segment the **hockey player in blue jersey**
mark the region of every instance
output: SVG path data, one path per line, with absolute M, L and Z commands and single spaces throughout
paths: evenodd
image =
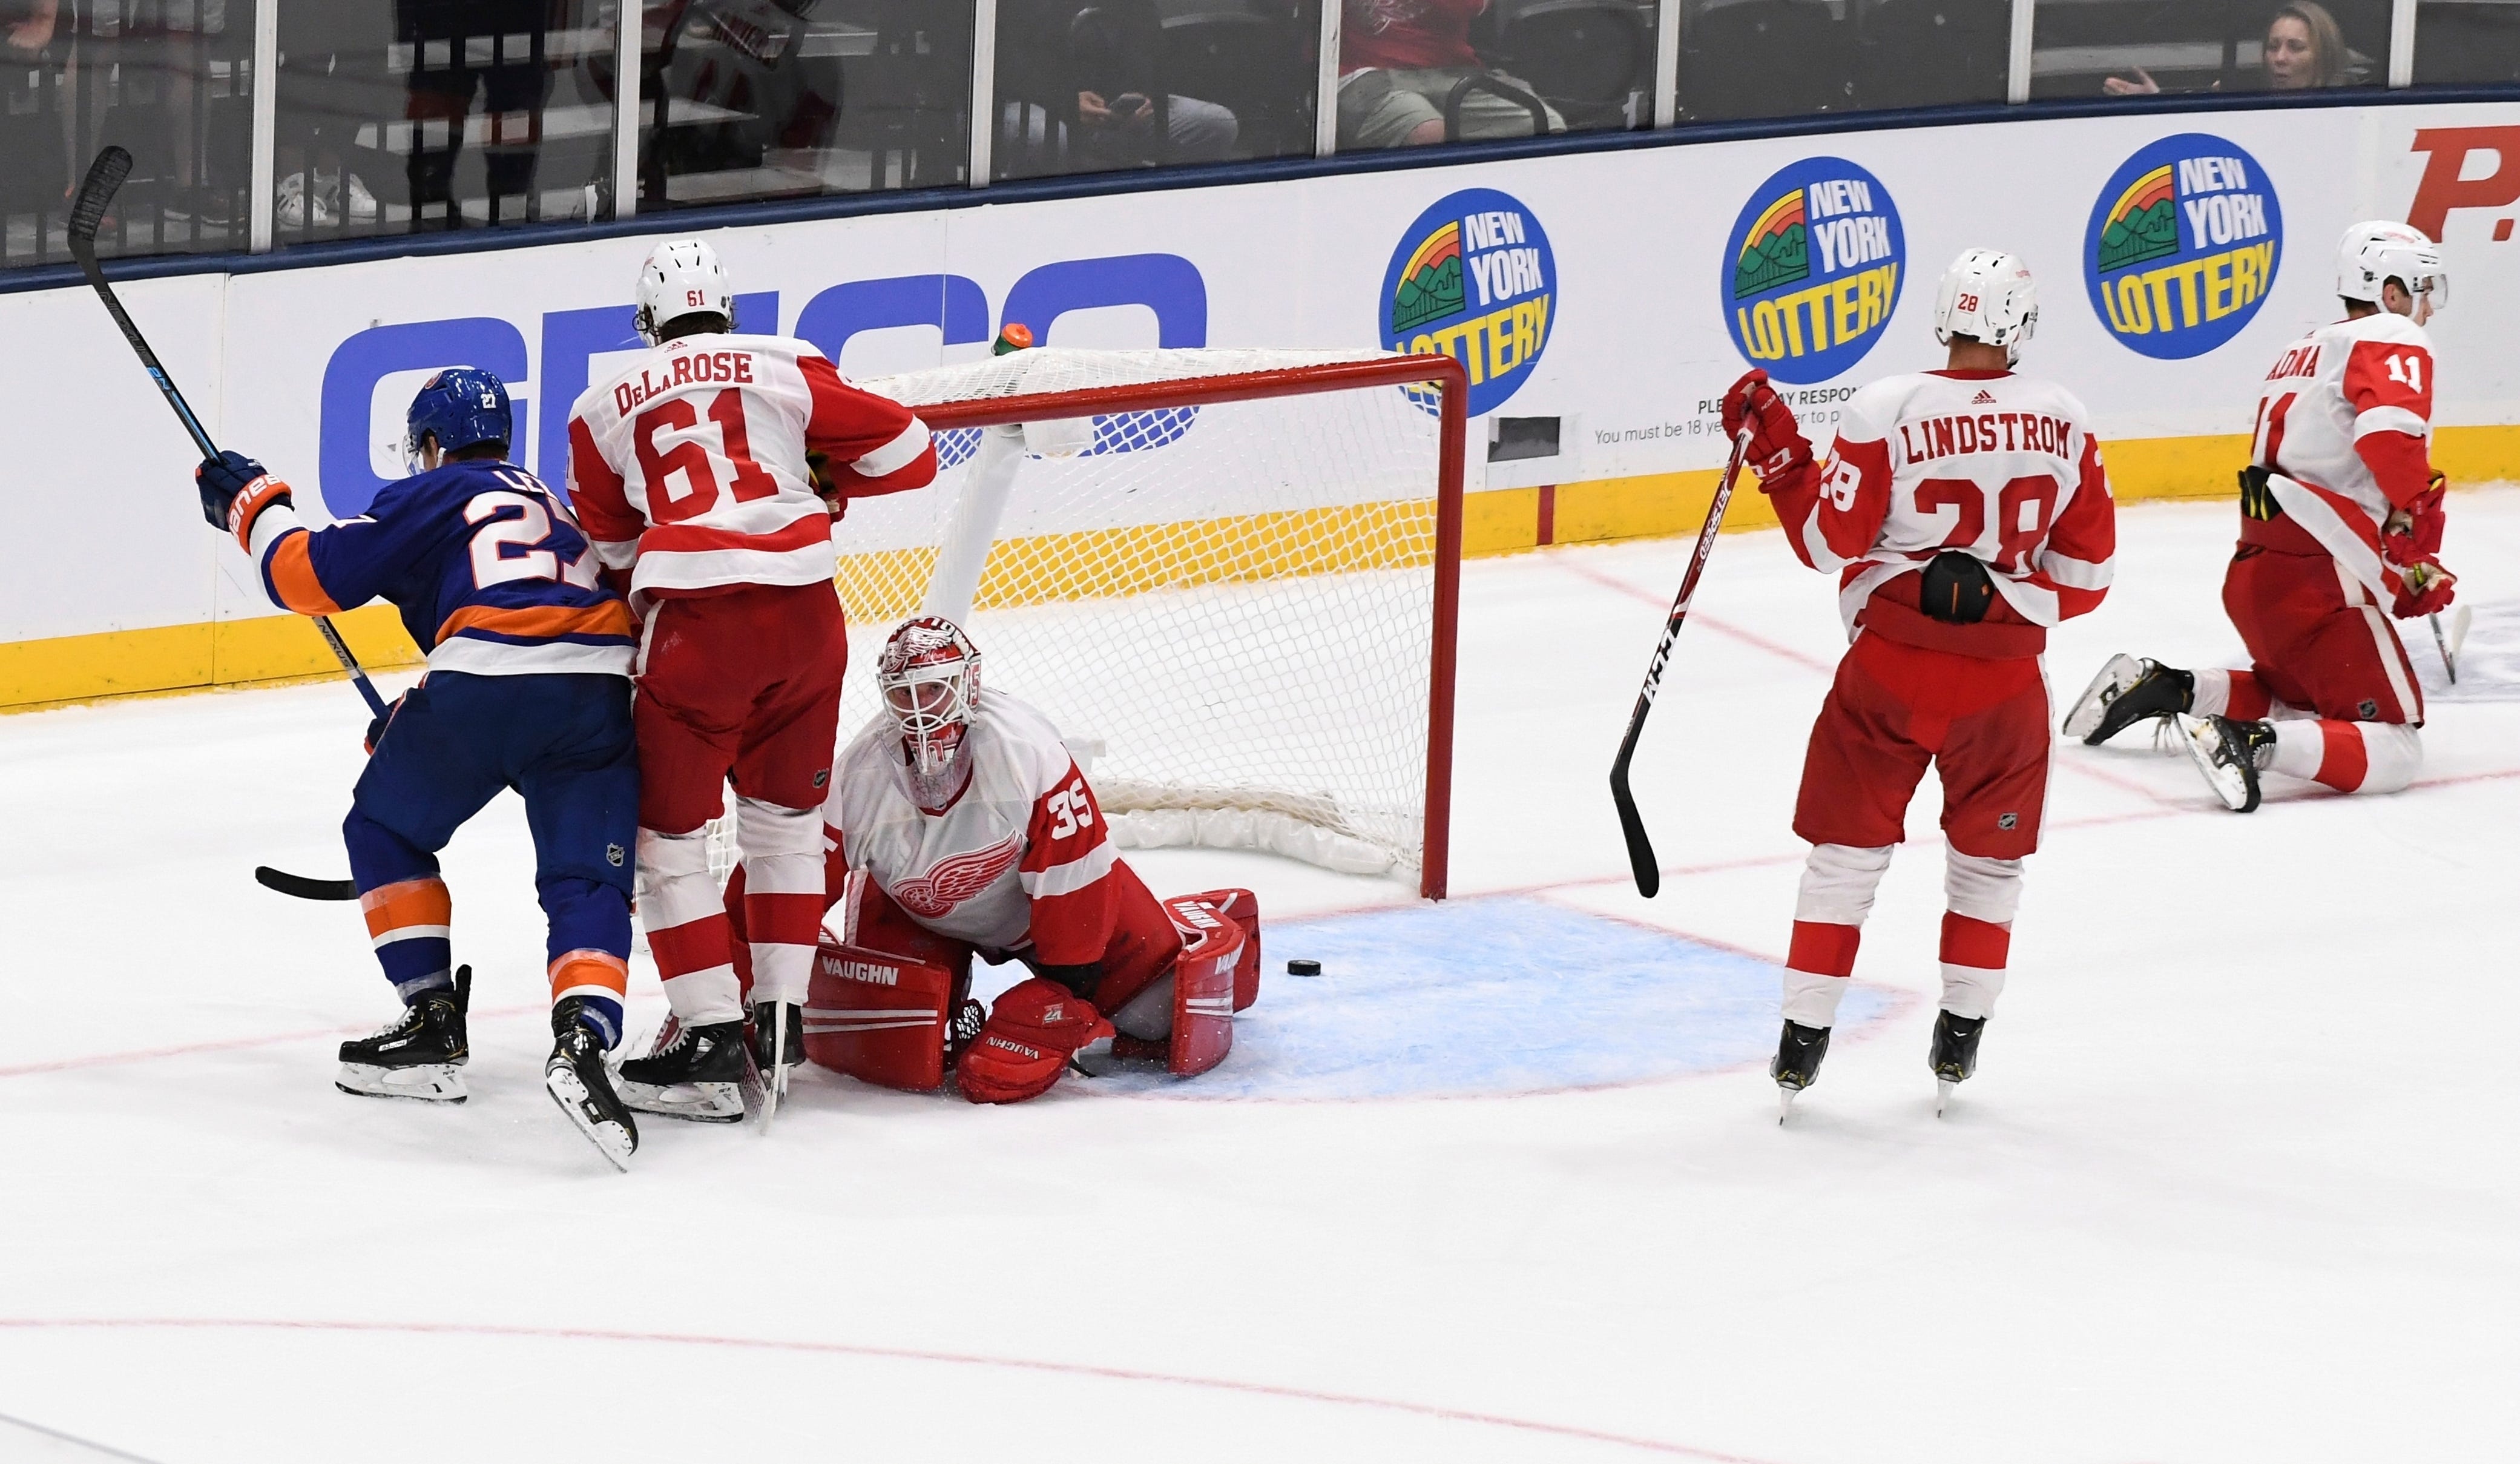
M 234 451 L 196 469 L 204 515 L 245 546 L 274 603 L 303 615 L 332 615 L 381 596 L 397 607 L 429 670 L 370 728 L 371 758 L 357 784 L 342 835 L 376 954 L 406 1011 L 374 1037 L 342 1043 L 338 1086 L 350 1093 L 463 1102 L 469 970 L 451 962 L 451 901 L 435 856 L 461 825 L 505 788 L 521 794 L 537 852 L 537 892 L 547 917 L 555 1044 L 545 1074 L 554 1101 L 620 1167 L 638 1146 L 634 1119 L 614 1094 L 603 1056 L 620 1040 L 629 949 L 638 788 L 630 700 L 639 627 L 627 604 L 598 581 L 599 563 L 566 507 L 527 471 L 505 461 L 513 421 L 505 387 L 489 372 L 459 366 L 433 375 L 409 406 L 406 451 L 413 476 L 383 487 L 364 514 L 313 530 L 298 522 L 289 485 Z

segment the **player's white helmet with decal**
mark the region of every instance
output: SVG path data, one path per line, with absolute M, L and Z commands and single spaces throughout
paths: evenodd
M 1954 261 L 1942 278 L 1935 308 L 1936 341 L 1947 345 L 1956 337 L 1967 337 L 1986 344 L 2005 346 L 2008 361 L 2017 362 L 2022 344 L 2033 336 L 2038 316 L 2035 283 L 2024 262 L 2005 252 L 1970 248 Z
M 709 244 L 699 239 L 683 239 L 657 245 L 641 267 L 636 285 L 634 325 L 641 336 L 652 345 L 659 343 L 662 328 L 682 315 L 698 312 L 721 314 L 732 330 L 735 318 L 735 302 L 729 275 Z
M 2339 243 L 2336 293 L 2347 300 L 2378 303 L 2384 283 L 2394 278 L 2416 299 L 2415 318 L 2419 321 L 2446 307 L 2449 291 L 2448 274 L 2439 246 L 2421 231 L 2406 223 L 2372 219 L 2350 226 Z
M 927 616 L 907 620 L 887 638 L 878 663 L 878 685 L 885 708 L 900 729 L 909 767 L 921 779 L 935 779 L 951 767 L 980 695 L 980 654 L 960 627 L 942 617 Z

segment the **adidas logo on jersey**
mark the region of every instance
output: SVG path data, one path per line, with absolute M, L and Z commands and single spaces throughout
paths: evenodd
M 1989 391 L 1982 389 L 1972 399 L 1972 405 L 1984 405 L 1995 404 L 1998 399 Z

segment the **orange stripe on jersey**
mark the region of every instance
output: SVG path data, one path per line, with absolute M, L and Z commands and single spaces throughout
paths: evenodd
M 431 876 L 382 886 L 361 893 L 360 901 L 372 938 L 380 941 L 396 933 L 417 930 L 443 932 L 451 923 L 451 896 L 442 880 Z
M 551 605 L 512 608 L 469 604 L 455 611 L 436 630 L 440 641 L 469 628 L 523 638 L 554 638 L 566 635 L 604 635 L 636 641 L 640 628 L 627 604 L 616 600 L 579 607 Z
M 599 989 L 619 997 L 626 993 L 627 966 L 624 960 L 608 952 L 594 949 L 578 949 L 566 953 L 550 963 L 548 972 L 554 1001 L 570 992 Z
M 302 530 L 286 533 L 271 551 L 266 567 L 270 585 L 285 609 L 303 615 L 338 615 L 343 608 L 334 602 L 316 576 L 309 551 L 311 533 Z

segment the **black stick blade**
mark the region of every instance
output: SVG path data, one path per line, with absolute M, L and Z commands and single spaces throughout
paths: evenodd
M 1652 848 L 1628 782 L 1625 756 L 1614 765 L 1611 776 L 1611 788 L 1632 866 L 1632 872 L 1641 896 L 1654 898 L 1660 889 L 1658 861 Z
M 69 213 L 68 230 L 73 239 L 94 241 L 112 197 L 127 178 L 133 166 L 132 155 L 119 146 L 107 146 L 95 159 L 77 193 Z
M 322 880 L 296 875 L 268 866 L 257 866 L 253 872 L 255 880 L 267 889 L 301 899 L 324 901 L 345 901 L 357 899 L 359 893 L 352 880 Z

